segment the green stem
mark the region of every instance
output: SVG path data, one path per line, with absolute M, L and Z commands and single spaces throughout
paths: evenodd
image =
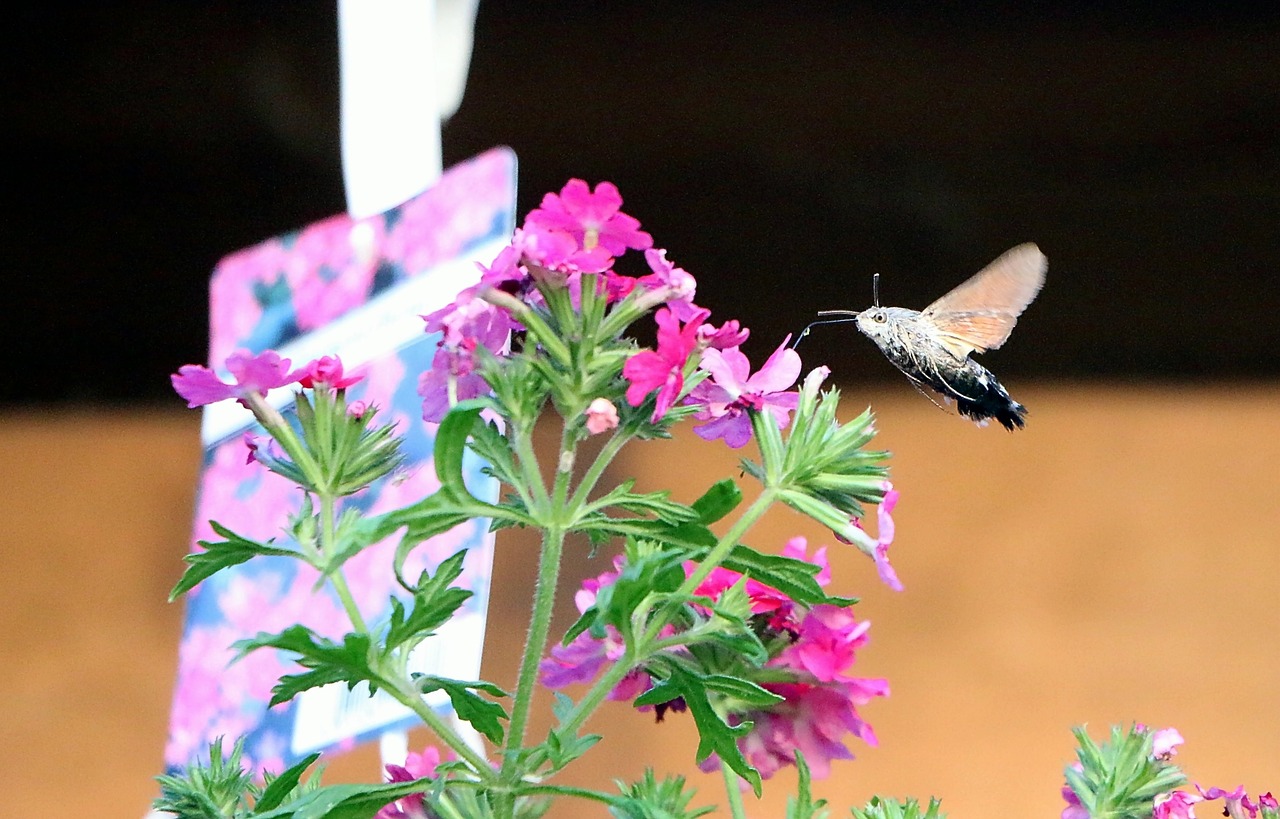
M 538 670 L 545 648 L 552 616 L 565 536 L 564 530 L 557 525 L 545 529 L 540 559 L 531 620 L 517 679 L 517 683 L 508 730 L 502 767 L 503 781 L 511 781 L 518 773 L 519 762 L 515 753 L 522 747 L 527 726 Z
M 336 548 L 336 499 L 331 495 L 323 494 L 318 496 L 320 501 L 320 550 L 326 562 L 331 559 Z M 328 578 L 339 598 L 356 632 L 373 637 L 357 605 L 340 568 Z
M 722 772 L 726 790 L 726 794 L 730 809 L 731 816 L 735 819 L 746 819 L 745 809 L 741 794 L 740 781 L 736 773 L 727 765 L 721 763 L 720 767 Z
M 598 482 L 605 470 L 620 451 L 631 439 L 630 435 L 614 434 L 602 448 L 580 481 L 569 504 L 569 509 L 579 510 L 586 502 L 588 496 Z
M 510 438 L 515 448 L 517 457 L 524 481 L 532 495 L 532 500 L 544 508 L 548 506 L 550 499 L 540 471 L 539 462 L 532 441 L 532 424 L 516 426 L 513 420 L 513 429 Z M 531 512 L 533 507 L 529 505 Z
M 477 776 L 491 782 L 496 781 L 496 777 L 488 760 L 468 745 L 426 702 L 410 682 L 408 688 L 403 688 L 398 685 L 388 685 L 384 688 L 393 698 L 413 711 L 428 729 L 430 730 L 462 759 L 469 763 Z

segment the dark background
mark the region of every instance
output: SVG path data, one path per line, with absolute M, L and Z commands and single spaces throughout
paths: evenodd
M 976 2 L 941 11 L 934 3 L 524 3 L 481 0 L 468 88 L 460 110 L 443 130 L 446 164 L 505 143 L 520 157 L 521 212 L 572 176 L 617 182 L 632 212 L 699 282 L 699 302 L 754 329 L 747 353 L 761 357 L 819 309 L 867 306 L 872 272 L 881 272 L 885 302 L 920 308 L 1015 243 L 1036 240 L 1051 260 L 1048 284 L 1005 349 L 984 358 L 1007 381 L 1075 378 L 1191 380 L 1275 377 L 1280 253 L 1280 15 L 1274 7 L 1180 3 L 1040 5 Z M 334 2 L 152 3 L 26 6 L 11 12 L 0 51 L 6 172 L 0 241 L 5 260 L 0 335 L 6 360 L 0 402 L 172 402 L 167 373 L 205 356 L 207 274 L 224 253 L 344 209 L 339 160 L 335 6 Z M 801 349 L 808 362 L 827 361 L 845 378 L 895 377 L 869 344 L 846 328 L 823 328 Z

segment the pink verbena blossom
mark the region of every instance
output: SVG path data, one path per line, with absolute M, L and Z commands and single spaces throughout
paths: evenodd
M 677 267 L 666 258 L 666 250 L 650 248 L 644 251 L 646 261 L 652 273 L 637 280 L 639 285 L 648 289 L 668 288 L 671 295 L 665 303 L 679 319 L 688 321 L 698 308 L 693 302 L 697 286 L 695 278 L 685 270 Z
M 890 588 L 900 592 L 904 588 L 889 560 L 888 550 L 895 536 L 895 525 L 892 514 L 898 502 L 900 494 L 889 481 L 884 481 L 883 486 L 885 492 L 877 511 L 878 534 L 874 540 L 864 531 L 860 519 L 852 518 L 853 538 L 846 538 L 837 533 L 836 537 L 843 542 L 854 545 L 874 559 L 880 579 Z
M 756 580 L 748 578 L 744 587 L 753 615 L 768 614 L 770 627 L 780 631 L 796 631 L 800 624 L 794 619 L 796 604 L 788 596 Z M 812 563 L 821 568 L 814 578 L 822 588 L 829 584 L 831 576 L 825 546 L 816 550 L 812 558 L 808 557 L 806 537 L 798 536 L 788 541 L 780 552 L 783 556 Z M 716 567 L 695 590 L 695 594 L 717 600 L 725 591 L 743 579 L 741 573 L 722 567 Z M 685 564 L 686 574 L 692 574 L 697 569 L 697 564 L 690 562 Z
M 422 753 L 409 753 L 404 765 L 386 764 L 387 782 L 410 782 L 427 777 L 433 777 L 440 762 L 440 754 L 437 748 L 428 745 Z M 429 810 L 424 803 L 423 794 L 411 794 L 380 808 L 374 819 L 437 819 L 437 814 Z
M 631 383 L 626 392 L 626 399 L 631 406 L 640 406 L 654 389 L 659 391 L 651 421 L 656 424 L 680 396 L 684 385 L 684 366 L 697 347 L 698 328 L 709 314 L 706 310 L 697 310 L 682 328 L 679 320 L 667 307 L 656 311 L 655 320 L 658 325 L 657 351 L 643 350 L 630 357 L 623 366 L 623 376 Z
M 1194 804 L 1203 801 L 1201 797 L 1178 790 L 1169 793 L 1156 795 L 1154 802 L 1153 819 L 1195 819 Z
M 466 340 L 456 348 L 442 346 L 437 349 L 430 369 L 420 375 L 417 392 L 423 399 L 423 420 L 432 423 L 440 423 L 455 403 L 484 395 L 489 392 L 489 386 L 480 375 L 474 372 L 475 364 L 474 356 L 475 340 Z
M 423 317 L 427 333 L 441 332 L 442 336 L 430 370 L 420 375 L 418 393 L 423 399 L 423 419 L 437 424 L 456 402 L 488 394 L 488 384 L 475 371 L 477 350 L 482 346 L 495 355 L 505 355 L 508 351 L 512 330 L 521 329 L 507 311 L 483 300 L 480 295 L 486 288 L 510 285 L 517 290 L 525 274 L 518 268 L 519 254 L 512 248 L 506 248 L 499 255 L 491 268 L 482 267 L 481 282 L 460 292 L 454 302 Z
M 1155 731 L 1152 735 L 1152 757 L 1159 759 L 1171 759 L 1177 752 L 1177 746 L 1183 744 L 1185 740 L 1176 728 L 1170 727 Z
M 789 424 L 791 411 L 798 405 L 799 392 L 786 390 L 794 384 L 800 372 L 801 362 L 797 353 L 787 347 L 788 337 L 756 373 L 750 375 L 750 362 L 736 347 L 721 351 L 713 348 L 704 351 L 699 367 L 711 374 L 711 378 L 700 383 L 690 394 L 689 402 L 703 405 L 694 418 L 707 422 L 694 428 L 694 432 L 707 441 L 722 437 L 730 448 L 739 448 L 749 441 L 752 433 L 750 412 L 770 412 L 781 429 Z
M 723 350 L 738 347 L 748 339 L 750 331 L 740 326 L 738 320 L 734 319 L 726 322 L 717 328 L 709 324 L 704 324 L 699 330 L 699 343 L 703 346 Z
M 591 402 L 586 411 L 586 427 L 589 432 L 594 435 L 616 428 L 620 422 L 617 407 L 606 398 L 598 397 Z
M 856 650 L 867 642 L 869 622 L 857 620 L 848 609 L 824 604 L 805 611 L 779 591 L 749 580 L 746 588 L 754 613 L 773 612 L 769 626 L 790 632 L 793 638 L 766 666 L 772 669 L 788 669 L 796 674 L 794 683 L 764 683 L 765 688 L 785 698 L 783 702 L 765 709 L 736 715 L 738 721 L 750 720 L 755 726 L 739 743 L 746 758 L 767 778 L 784 765 L 795 764 L 795 749 L 802 750 L 815 778 L 828 776 L 830 759 L 853 758 L 842 738 L 847 732 L 874 746 L 877 740 L 871 726 L 859 716 L 858 707 L 889 693 L 887 680 L 855 677 L 845 674 L 855 661 Z M 739 580 L 736 572 L 718 569 L 698 589 L 714 599 Z M 806 549 L 803 537 L 790 540 L 783 554 L 804 560 Z M 816 578 L 824 586 L 830 579 L 824 548 L 814 554 L 813 561 L 823 568 Z M 713 758 L 704 763 L 704 769 L 713 769 L 719 762 Z
M 616 186 L 607 181 L 599 183 L 593 192 L 582 179 L 571 179 L 562 189 L 559 195 L 552 193 L 544 195 L 540 207 L 530 212 L 526 219 L 526 225 L 567 232 L 575 238 L 581 247 L 587 250 L 600 246 L 616 257 L 622 254 L 629 248 L 642 250 L 652 246 L 652 236 L 639 229 L 640 221 L 620 211 L 623 200 Z
M 785 698 L 783 702 L 771 707 L 768 712 L 751 712 L 744 716 L 754 723 L 752 730 L 740 741 L 740 747 L 749 762 L 767 779 L 785 765 L 795 765 L 796 750 L 802 751 L 814 778 L 829 777 L 831 759 L 853 759 L 853 754 L 843 742 L 843 734 L 850 733 L 874 748 L 878 743 L 872 727 L 858 715 L 857 707 L 868 702 L 874 697 L 888 695 L 887 684 L 882 680 L 850 680 L 848 685 L 772 684 L 764 686 Z
M 361 381 L 364 375 L 345 376 L 342 361 L 336 356 L 325 356 L 319 359 L 311 361 L 300 370 L 301 375 L 299 379 L 300 386 L 309 389 L 315 388 L 317 384 L 336 390 L 344 389 Z
M 1230 791 L 1217 787 L 1203 788 L 1197 784 L 1196 788 L 1201 797 L 1207 801 L 1222 799 L 1224 803 L 1223 815 L 1233 819 L 1253 819 L 1259 813 L 1259 805 L 1254 803 L 1248 798 L 1242 785 Z
M 243 404 L 245 395 L 255 392 L 264 397 L 269 390 L 299 381 L 300 372 L 289 372 L 290 359 L 280 359 L 280 355 L 271 349 L 255 355 L 241 348 L 226 359 L 226 368 L 234 380 L 230 385 L 224 382 L 210 369 L 201 365 L 183 365 L 171 378 L 172 386 L 181 397 L 187 400 L 190 408 L 214 403 L 233 397 Z

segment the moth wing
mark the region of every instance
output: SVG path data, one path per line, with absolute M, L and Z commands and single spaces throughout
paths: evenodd
M 958 358 L 999 348 L 1009 337 L 1018 317 L 1034 299 L 1044 284 L 1047 259 L 1035 244 L 1025 243 L 1010 249 L 973 276 L 928 306 L 923 313 L 938 330 L 941 342 Z

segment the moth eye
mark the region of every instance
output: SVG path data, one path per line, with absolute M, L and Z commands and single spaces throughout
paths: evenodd
M 879 323 L 884 323 L 886 320 L 886 314 L 880 311 L 876 311 L 872 316 L 873 320 Z

